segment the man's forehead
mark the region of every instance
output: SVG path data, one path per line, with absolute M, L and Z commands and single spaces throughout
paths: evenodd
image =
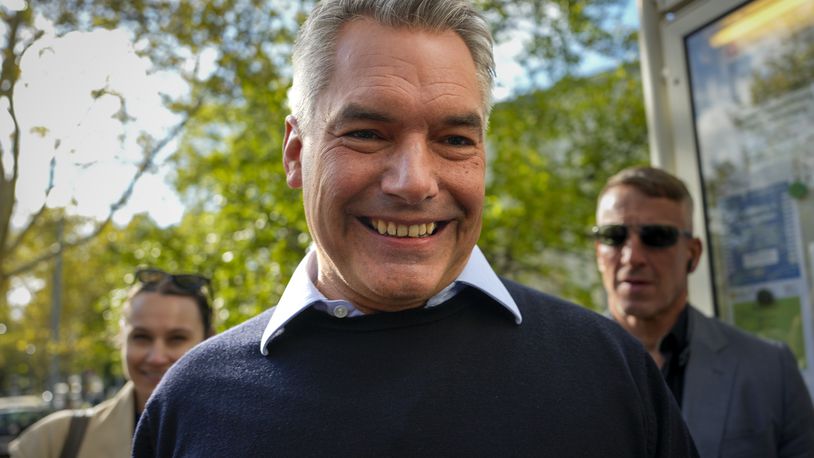
M 343 75 L 353 75 L 359 72 L 363 75 L 387 75 L 395 73 L 414 84 L 414 79 L 424 76 L 429 70 L 442 76 L 454 76 L 453 81 L 459 84 L 466 84 L 477 80 L 477 70 L 469 49 L 463 39 L 452 30 L 440 31 L 386 26 L 371 20 L 363 20 L 350 21 L 342 27 L 337 38 L 334 56 L 332 81 Z
M 619 185 L 608 189 L 601 197 L 597 207 L 597 220 L 603 220 L 624 218 L 629 222 L 640 221 L 644 223 L 668 222 L 683 223 L 688 216 L 688 205 L 665 197 L 651 197 L 631 186 L 625 185 Z
M 420 113 L 436 125 L 452 125 L 483 130 L 485 126 L 481 92 L 476 69 L 468 48 L 461 38 L 453 31 L 439 32 L 386 26 L 369 19 L 359 19 L 344 25 L 338 38 L 334 67 L 328 85 L 317 104 L 325 122 L 331 125 L 355 121 L 400 122 L 412 114 Z

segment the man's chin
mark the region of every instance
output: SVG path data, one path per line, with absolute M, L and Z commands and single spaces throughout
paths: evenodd
M 437 282 L 406 282 L 402 281 L 394 284 L 387 282 L 370 285 L 370 289 L 374 292 L 373 296 L 380 299 L 375 299 L 369 304 L 359 304 L 361 309 L 368 309 L 371 311 L 388 312 L 399 311 L 423 307 L 429 299 L 440 292 Z
M 615 314 L 625 317 L 638 318 L 636 319 L 646 320 L 651 318 L 655 315 L 657 311 L 653 305 L 649 301 L 633 300 L 623 301 L 618 302 L 615 308 Z

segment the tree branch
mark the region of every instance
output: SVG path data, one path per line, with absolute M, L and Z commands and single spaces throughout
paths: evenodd
M 0 256 L 5 259 L 14 249 L 6 245 L 10 234 L 10 223 L 16 202 L 16 186 L 19 174 L 19 162 L 21 137 L 19 124 L 14 104 L 13 93 L 20 74 L 19 67 L 19 60 L 38 39 L 43 35 L 44 31 L 36 31 L 29 41 L 25 43 L 19 55 L 15 54 L 15 49 L 18 39 L 18 30 L 24 19 L 24 15 L 31 16 L 29 11 L 16 12 L 12 17 L 4 16 L 9 29 L 6 47 L 3 51 L 3 62 L 0 74 L 0 97 L 7 97 L 9 103 L 8 112 L 13 124 L 11 151 L 12 158 L 11 169 L 11 175 L 7 180 L 5 167 L 0 159 L 0 214 Z M 4 278 L 0 274 L 0 279 Z
M 45 213 L 46 203 L 44 202 L 37 211 L 29 220 L 25 227 L 9 245 L 5 252 L 8 253 L 13 253 L 24 240 L 26 236 L 36 224 L 40 217 Z M 123 124 L 132 119 L 127 113 L 125 106 L 126 101 L 123 95 L 115 91 L 111 91 L 105 87 L 97 91 L 93 91 L 94 103 L 103 95 L 111 95 L 119 99 L 121 106 L 119 112 L 115 115 Z M 57 140 L 54 146 L 55 155 L 50 162 L 50 166 L 49 181 L 45 193 L 46 198 L 54 186 L 54 180 L 56 160 L 56 154 L 59 144 L 59 140 Z M 83 121 L 76 125 L 81 125 Z M 92 106 L 88 108 L 89 112 Z M 159 146 L 158 150 L 162 149 Z
M 196 103 L 187 113 L 185 118 L 179 123 L 163 138 L 145 153 L 144 157 L 128 186 L 116 202 L 111 204 L 107 217 L 89 234 L 74 240 L 53 244 L 50 249 L 41 255 L 7 271 L 0 271 L 0 282 L 7 278 L 21 274 L 35 267 L 39 264 L 49 260 L 68 249 L 85 244 L 100 234 L 111 221 L 116 211 L 125 205 L 131 196 L 137 182 L 152 165 L 156 156 L 166 145 L 180 134 L 202 105 L 202 99 L 198 99 Z
M 44 202 L 33 216 L 29 220 L 25 227 L 17 235 L 14 240 L 10 243 L 6 252 L 11 254 L 19 247 L 26 236 L 36 224 L 40 217 L 45 213 L 46 203 Z M 56 162 L 56 157 L 52 157 L 49 167 L 49 181 L 45 193 L 46 199 L 50 192 L 54 186 L 54 181 Z
M 7 180 L 5 167 L 0 160 L 0 203 L 0 254 L 7 257 L 6 244 L 10 229 L 10 221 L 16 199 L 15 192 L 18 173 L 19 143 L 19 125 L 14 111 L 13 94 L 13 88 L 19 76 L 19 70 L 17 66 L 17 56 L 14 50 L 17 44 L 17 35 L 22 18 L 22 12 L 17 12 L 7 21 L 8 33 L 6 47 L 3 51 L 3 62 L 0 71 L 0 98 L 5 97 L 9 100 L 8 112 L 13 124 L 11 151 L 12 156 L 11 175 Z

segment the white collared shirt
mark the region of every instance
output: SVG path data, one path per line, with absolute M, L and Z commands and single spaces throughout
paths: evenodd
M 261 353 L 267 355 L 267 345 L 283 332 L 285 325 L 304 310 L 312 306 L 339 318 L 358 316 L 364 315 L 349 302 L 344 300 L 328 300 L 316 287 L 308 271 L 315 272 L 316 254 L 314 250 L 309 250 L 294 272 L 263 333 L 260 344 Z M 516 303 L 491 267 L 479 248 L 475 246 L 461 274 L 449 285 L 427 301 L 426 307 L 433 307 L 449 300 L 467 285 L 477 288 L 489 296 L 513 314 L 518 325 L 522 322 L 522 317 Z

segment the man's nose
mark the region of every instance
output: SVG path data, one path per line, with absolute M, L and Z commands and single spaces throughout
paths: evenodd
M 635 265 L 640 265 L 644 263 L 646 258 L 646 253 L 647 247 L 643 244 L 638 235 L 634 231 L 630 231 L 629 235 L 625 242 L 621 248 L 621 260 L 624 264 Z
M 388 167 L 382 180 L 382 188 L 385 193 L 399 198 L 408 204 L 417 204 L 438 194 L 438 179 L 435 159 L 426 139 L 420 135 L 414 135 L 401 143 L 389 159 Z

